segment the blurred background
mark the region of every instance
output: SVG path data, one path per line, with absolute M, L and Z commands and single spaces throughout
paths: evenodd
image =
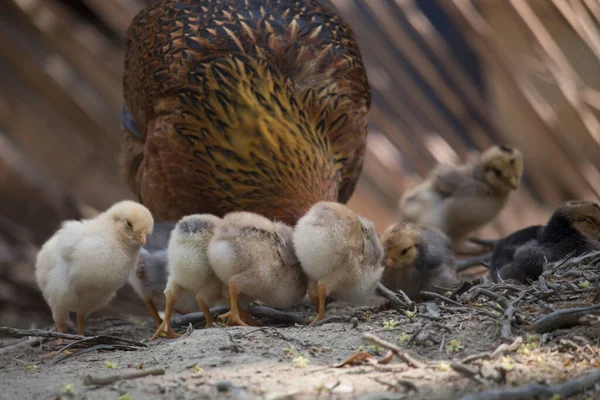
M 461 163 L 495 143 L 506 143 L 520 148 L 525 156 L 525 180 L 498 219 L 480 232 L 479 237 L 495 238 L 525 226 L 543 222 L 557 204 L 570 199 L 597 200 L 600 189 L 600 1 L 592 0 L 330 0 L 320 2 L 338 10 L 356 32 L 374 94 L 367 157 L 362 178 L 349 206 L 375 222 L 380 232 L 395 219 L 400 193 L 421 181 L 436 163 Z M 117 200 L 132 197 L 119 175 L 121 84 L 124 33 L 135 14 L 151 0 L 1 0 L 0 5 L 0 313 L 1 325 L 20 327 L 43 326 L 51 322 L 49 311 L 36 287 L 33 268 L 37 250 L 64 219 L 84 217 L 94 210 L 103 210 Z M 106 313 L 146 313 L 143 303 L 126 287 Z

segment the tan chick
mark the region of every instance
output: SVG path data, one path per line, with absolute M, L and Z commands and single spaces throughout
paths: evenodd
M 332 202 L 320 202 L 315 205 L 299 220 L 294 232 L 294 246 L 301 264 L 309 279 L 308 295 L 318 308 L 318 314 L 313 324 L 325 318 L 325 303 L 328 295 L 340 300 L 362 305 L 373 292 L 383 273 L 383 252 L 381 244 L 375 232 L 373 223 L 357 215 L 347 207 L 341 204 Z
M 456 276 L 455 262 L 450 239 L 444 234 L 438 230 L 416 225 L 411 223 L 397 223 L 387 228 L 381 237 L 382 244 L 384 251 L 384 261 L 385 271 L 381 281 L 388 288 L 394 290 L 401 289 L 413 300 L 417 301 L 421 300 L 420 291 L 438 291 L 437 287 L 451 286 L 459 282 Z
M 147 236 L 153 232 L 153 218 L 149 210 L 140 204 L 130 201 L 115 203 L 111 208 L 92 219 L 79 221 L 66 221 L 58 231 L 41 248 L 36 261 L 36 279 L 45 299 L 51 308 L 58 332 L 63 332 L 64 324 L 69 312 L 77 312 L 78 333 L 83 336 L 85 327 L 85 318 L 91 313 L 102 308 L 110 302 L 117 290 L 126 283 L 129 275 L 137 262 L 141 246 L 145 244 Z
M 222 225 L 216 232 L 209 246 L 208 254 L 215 273 L 229 287 L 230 312 L 220 317 L 227 318 L 227 326 L 253 324 L 252 320 L 240 305 L 239 296 L 246 302 L 257 300 L 276 308 L 287 308 L 297 305 L 307 293 L 307 278 L 302 269 L 293 249 L 293 229 L 285 224 L 271 221 L 260 215 L 247 212 L 235 212 L 225 215 Z
M 495 146 L 482 153 L 474 163 L 456 166 L 438 165 L 427 180 L 413 189 L 406 192 L 400 199 L 401 220 L 438 229 L 445 233 L 451 238 L 455 250 L 459 250 L 461 246 L 467 246 L 464 242 L 468 235 L 494 219 L 504 207 L 511 192 L 519 187 L 523 171 L 523 156 L 517 148 L 506 146 Z
M 169 240 L 167 253 L 169 277 L 165 291 L 166 304 L 164 320 L 151 339 L 152 341 L 164 333 L 169 338 L 175 338 L 180 336 L 172 330 L 170 320 L 175 305 L 186 291 L 195 294 L 199 307 L 206 319 L 206 327 L 210 327 L 214 322 L 212 315 L 209 310 L 209 306 L 222 299 L 224 286 L 214 273 L 209 261 L 207 252 L 209 244 L 216 230 L 220 227 L 222 220 L 214 215 L 206 214 L 185 216 L 177 224 L 172 232 Z

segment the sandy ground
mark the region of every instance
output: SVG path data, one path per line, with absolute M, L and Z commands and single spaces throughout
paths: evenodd
M 523 345 L 514 351 L 487 361 L 480 360 L 469 363 L 477 376 L 455 372 L 448 365 L 469 355 L 496 349 L 500 343 L 501 319 L 492 312 L 486 314 L 467 307 L 451 310 L 440 300 L 421 307 L 414 317 L 383 307 L 357 310 L 353 307 L 330 304 L 329 314 L 355 315 L 359 322 L 355 329 L 350 322 L 328 324 L 313 328 L 302 326 L 283 327 L 273 326 L 196 329 L 176 340 L 160 339 L 137 351 L 96 351 L 71 357 L 53 365 L 55 359 L 42 357 L 50 351 L 62 348 L 53 341 L 0 354 L 1 399 L 48 399 L 61 398 L 88 399 L 173 399 L 210 398 L 263 399 L 346 398 L 369 399 L 453 399 L 494 387 L 508 387 L 532 383 L 553 383 L 576 377 L 600 366 L 598 347 L 600 339 L 600 324 L 581 325 L 542 336 L 530 336 L 527 311 L 523 309 L 523 323 L 513 329 L 513 335 L 523 337 Z M 386 351 L 363 341 L 362 336 L 366 331 L 405 347 L 413 354 L 435 363 L 421 368 L 411 368 L 397 359 L 386 365 L 363 365 L 338 368 L 332 367 L 362 349 L 381 359 Z M 106 318 L 89 322 L 95 333 L 146 341 L 154 331 L 150 320 L 140 321 Z M 157 367 L 165 368 L 165 375 L 126 380 L 99 387 L 83 385 L 85 375 L 110 375 Z M 600 392 L 598 388 L 571 398 L 600 399 Z M 560 344 L 561 339 L 570 341 L 579 350 Z M 406 340 L 414 335 L 409 345 Z

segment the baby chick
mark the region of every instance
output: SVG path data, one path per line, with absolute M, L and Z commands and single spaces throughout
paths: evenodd
M 184 217 L 177 223 L 170 236 L 167 253 L 169 275 L 165 291 L 166 303 L 164 319 L 151 339 L 154 340 L 164 332 L 168 338 L 175 338 L 180 336 L 171 329 L 170 320 L 175 303 L 181 298 L 186 290 L 195 294 L 198 304 L 206 319 L 206 326 L 210 327 L 214 321 L 208 306 L 222 297 L 223 285 L 214 273 L 208 259 L 207 250 L 214 233 L 221 223 L 221 219 L 213 215 L 205 214 L 198 214 Z
M 301 264 L 309 279 L 308 295 L 318 307 L 318 315 L 313 324 L 325 318 L 325 303 L 327 296 L 354 303 L 362 303 L 373 292 L 383 273 L 382 259 L 383 251 L 381 244 L 375 232 L 373 223 L 359 216 L 342 204 L 330 202 L 320 202 L 315 205 L 299 220 L 294 232 L 294 246 Z
M 140 251 L 140 256 L 137 265 L 132 271 L 129 277 L 129 283 L 137 294 L 141 297 L 148 309 L 154 321 L 156 329 L 163 322 L 159 315 L 154 301 L 159 299 L 163 295 L 168 279 L 168 265 L 167 246 L 171 232 L 176 224 L 172 222 L 162 222 L 155 224 L 153 233 L 148 238 L 147 243 Z M 188 293 L 179 301 L 176 311 L 180 313 L 189 312 L 195 309 L 196 299 Z
M 401 217 L 403 221 L 439 229 L 450 237 L 456 250 L 462 245 L 467 235 L 494 219 L 506 204 L 510 192 L 518 188 L 523 171 L 523 157 L 518 149 L 506 146 L 494 146 L 481 154 L 476 163 L 457 166 L 438 165 L 427 180 L 415 188 L 406 192 L 400 200 Z
M 582 201 L 570 201 L 557 208 L 546 225 L 529 227 L 516 232 L 499 241 L 494 251 L 490 268 L 490 277 L 495 283 L 507 279 L 511 279 L 524 283 L 538 278 L 543 272 L 544 264 L 550 262 L 555 262 L 571 256 L 576 257 L 592 251 L 600 250 L 600 206 L 594 202 Z
M 116 204 L 103 213 L 92 219 L 79 221 L 66 221 L 58 231 L 41 248 L 36 261 L 36 279 L 45 299 L 51 308 L 58 332 L 63 332 L 64 324 L 69 312 L 73 311 L 77 313 L 78 334 L 84 335 L 85 318 L 91 313 L 105 306 L 114 296 L 117 290 L 125 284 L 130 273 L 137 262 L 141 246 L 146 244 L 147 235 L 151 234 L 153 229 L 153 218 L 149 210 L 140 204 L 130 201 L 123 201 Z
M 236 212 L 225 215 L 221 227 L 217 229 L 209 246 L 208 255 L 216 275 L 229 286 L 230 312 L 220 317 L 227 318 L 227 325 L 247 325 L 252 320 L 239 304 L 238 297 L 242 296 L 247 301 L 258 300 L 272 307 L 287 308 L 297 305 L 307 293 L 307 279 L 294 252 L 293 243 L 293 229 L 285 224 L 271 221 L 260 215 L 247 212 Z
M 409 223 L 397 223 L 387 228 L 381 237 L 384 253 L 384 261 L 385 271 L 381 282 L 390 289 L 399 289 L 403 291 L 413 300 L 421 300 L 420 292 L 426 290 L 436 290 L 434 286 L 452 286 L 458 282 L 455 270 L 455 261 L 451 246 L 451 241 L 447 236 L 437 230 Z

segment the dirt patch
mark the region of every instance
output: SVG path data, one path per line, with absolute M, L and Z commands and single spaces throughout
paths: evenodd
M 507 388 L 534 383 L 555 383 L 576 378 L 600 367 L 600 321 L 591 317 L 586 323 L 554 330 L 542 335 L 533 333 L 532 323 L 553 310 L 598 304 L 597 266 L 569 268 L 577 273 L 549 274 L 544 281 L 533 286 L 475 286 L 456 298 L 457 304 L 440 298 L 420 305 L 414 315 L 385 307 L 359 309 L 334 303 L 329 305 L 328 314 L 353 316 L 359 321 L 355 328 L 351 322 L 332 323 L 313 328 L 302 326 L 273 326 L 196 329 L 176 340 L 160 339 L 137 351 L 96 351 L 74 356 L 55 364 L 51 358 L 41 358 L 50 351 L 62 348 L 53 341 L 3 352 L 0 356 L 0 380 L 2 384 L 1 399 L 52 399 L 65 390 L 75 394 L 62 394 L 63 398 L 88 399 L 114 399 L 129 394 L 134 399 L 240 398 L 289 399 L 319 398 L 410 399 L 453 399 L 492 388 Z M 361 349 L 381 360 L 387 351 L 366 342 L 361 337 L 367 332 L 400 346 L 426 364 L 423 368 L 409 367 L 396 357 L 390 364 L 333 367 Z M 90 321 L 90 328 L 97 334 L 112 335 L 143 341 L 154 332 L 150 320 L 105 318 Z M 121 381 L 101 387 L 84 386 L 83 380 L 86 375 L 110 375 L 157 367 L 164 368 L 166 374 Z M 511 340 L 522 337 L 513 348 L 492 358 L 464 359 L 482 352 L 492 352 L 508 340 L 502 340 L 503 315 L 507 306 L 504 299 L 513 304 L 516 312 L 509 334 Z M 600 393 L 598 385 L 571 398 L 584 399 L 599 399 Z M 301 315 L 315 314 L 306 304 L 293 311 Z M 493 300 L 479 290 L 487 290 L 502 297 Z

